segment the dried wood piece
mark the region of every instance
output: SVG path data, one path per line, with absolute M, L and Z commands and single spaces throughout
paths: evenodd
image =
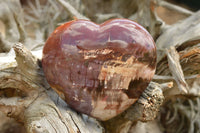
M 148 0 L 141 0 L 136 2 L 138 9 L 137 7 L 137 12 L 128 18 L 131 19 L 137 22 L 147 29 L 153 37 L 155 40 L 160 34 L 162 29 L 161 29 L 164 25 L 164 23 L 158 16 L 155 9 L 156 9 L 157 5 L 156 1 Z
M 159 49 L 171 47 L 169 46 L 179 46 L 186 42 L 194 40 L 196 40 L 200 39 L 200 11 L 198 11 L 186 19 L 181 22 L 176 24 L 171 27 L 170 27 L 158 38 L 156 42 L 157 46 Z
M 19 35 L 19 42 L 24 43 L 26 39 L 27 36 L 25 31 L 24 24 L 23 26 L 22 21 L 23 19 L 19 17 L 22 17 L 16 14 L 17 13 L 13 13 L 16 24 L 18 29 Z
M 1 118 L 0 127 L 0 133 L 12 133 L 10 132 L 15 133 L 26 133 L 25 130 L 25 129 L 21 123 L 19 123 L 13 119 L 10 118 L 5 116 L 1 111 L 0 114 L 0 120 Z
M 163 108 L 161 114 L 161 118 L 162 120 L 160 121 L 163 125 L 166 131 L 172 133 L 172 132 L 181 133 L 185 132 L 190 133 L 195 133 L 199 132 L 200 126 L 200 114 L 199 116 L 200 110 L 200 98 L 198 97 L 192 97 L 194 98 L 188 97 L 184 97 L 180 98 L 174 97 L 165 102 L 164 106 L 162 106 L 166 108 Z
M 189 90 L 188 85 L 185 80 L 184 77 L 184 75 L 179 61 L 179 57 L 180 59 L 179 55 L 176 50 L 175 47 L 171 47 L 168 49 L 166 49 L 167 56 L 170 72 L 171 70 L 171 73 L 175 79 L 176 82 L 180 91 L 183 93 L 187 93 Z
M 39 60 L 34 56 L 32 54 L 28 49 L 23 46 L 23 44 L 19 43 L 18 43 L 13 46 L 14 51 L 15 49 L 16 59 L 18 66 L 16 70 L 17 71 L 19 72 L 28 78 L 32 80 L 38 84 L 42 84 L 44 81 L 43 82 L 44 75 L 41 67 L 39 66 L 40 64 Z
M 6 30 L 5 37 L 7 41 L 14 42 L 19 41 L 20 36 L 19 33 L 16 20 L 14 14 L 17 13 L 17 17 L 19 18 L 18 21 L 21 25 L 22 18 L 23 14 L 22 16 L 22 8 L 19 1 L 17 0 L 15 1 L 9 0 L 5 1 L 0 1 L 0 19 L 5 25 Z
M 200 44 L 199 44 L 192 47 L 190 47 L 185 50 L 179 52 L 180 56 L 180 61 L 182 68 L 183 71 L 185 76 L 186 81 L 188 84 L 190 88 L 189 93 L 190 94 L 194 96 L 200 96 Z
M 133 124 L 128 133 L 163 133 L 163 129 L 161 128 L 160 123 L 155 120 L 154 121 L 144 122 L 140 122 L 140 121 L 135 124 Z
M 180 58 L 180 62 L 185 75 L 188 78 L 186 79 L 191 79 L 192 77 L 194 78 L 198 78 L 198 75 L 200 75 L 200 42 L 199 44 L 192 47 L 190 47 L 184 50 L 179 52 Z
M 7 52 L 9 52 L 10 48 L 11 50 L 12 44 L 12 43 L 8 41 L 4 38 L 2 36 L 0 32 L 0 53 Z
M 185 44 L 185 46 L 181 46 L 177 48 L 177 49 L 182 51 L 179 51 L 180 60 L 180 64 L 183 72 L 184 74 L 184 78 L 188 85 L 189 89 L 188 93 L 183 95 L 198 96 L 200 96 L 200 77 L 200 66 L 200 45 L 194 43 L 194 44 L 189 42 L 189 44 Z M 165 96 L 170 96 L 179 95 L 180 93 L 180 92 L 176 83 L 175 82 L 176 77 L 172 76 L 167 59 L 167 56 L 158 62 L 157 67 L 156 75 L 153 78 L 155 82 L 160 82 L 158 83 L 165 82 L 173 81 L 174 85 L 173 89 L 167 90 L 165 90 Z
M 97 16 L 96 21 L 98 23 L 102 23 L 106 21 L 107 20 L 114 18 L 123 18 L 120 14 L 116 13 L 111 13 L 109 14 L 96 14 L 96 18 Z
M 200 40 L 200 11 L 198 11 L 186 19 L 182 21 L 171 26 L 164 31 L 159 37 L 156 42 L 157 47 L 158 51 L 158 62 L 163 58 L 164 54 L 163 50 L 166 48 L 169 48 L 170 46 L 174 46 L 178 47 L 182 45 L 186 45 L 183 43 L 193 42 L 197 40 Z
M 179 50 L 180 62 L 183 71 L 185 76 L 185 79 L 190 79 L 198 77 L 198 75 L 200 72 L 200 67 L 198 67 L 198 65 L 200 62 L 200 44 L 196 44 L 196 45 L 191 43 L 190 45 L 187 44 L 183 47 L 187 46 L 187 47 L 183 49 L 182 44 L 181 46 L 177 48 Z M 156 74 L 154 77 L 154 79 L 172 80 L 175 78 L 171 76 L 170 77 L 170 73 L 166 56 L 165 56 L 158 62 Z
M 82 19 L 91 20 L 85 16 L 84 16 L 77 11 L 71 4 L 63 0 L 57 0 L 62 6 L 63 4 L 63 6 L 69 14 L 71 17 L 71 18 L 75 17 L 79 19 Z
M 2 33 L 6 36 L 2 37 L 0 32 L 0 52 L 9 52 L 9 51 L 15 42 L 20 41 L 20 42 L 24 42 L 26 38 L 26 35 L 22 21 L 23 21 L 23 17 L 22 19 L 23 14 L 21 6 L 19 1 L 13 1 L 10 0 L 6 1 L 0 1 L 0 18 L 1 22 L 5 25 L 5 33 Z
M 174 4 L 172 4 L 166 1 L 162 0 L 160 0 L 158 3 L 160 6 L 165 7 L 171 10 L 174 10 L 175 11 L 189 16 L 193 14 L 194 12 L 191 11 L 181 7 Z
M 95 0 L 82 0 L 82 3 L 85 8 L 85 12 L 89 18 L 91 18 L 94 22 L 95 20 L 95 15 L 100 14 L 106 14 L 115 13 L 119 14 L 125 18 L 127 18 L 131 16 L 131 15 L 137 11 L 138 7 L 138 2 L 143 1 L 143 0 L 138 1 L 136 0 L 125 0 L 127 1 L 121 0 L 109 0 L 105 1 Z
M 7 116 L 12 117 L 21 121 L 23 121 L 23 112 L 24 112 L 26 107 L 27 107 L 37 98 L 38 94 L 39 93 L 35 90 L 39 88 L 30 80 L 26 78 L 22 75 L 14 71 L 14 69 L 10 68 L 11 69 L 6 68 L 8 69 L 0 70 L 0 89 L 2 94 L 0 100 L 0 110 L 4 112 Z M 6 96 L 9 95 L 9 97 Z
M 164 99 L 164 97 L 162 91 L 163 89 L 171 87 L 172 86 L 161 85 L 157 83 L 153 82 L 150 83 L 150 84 L 139 99 L 137 103 L 127 110 L 125 117 L 126 118 L 132 121 L 142 121 L 144 122 L 154 120 L 161 106 Z M 135 115 L 136 114 L 138 115 Z

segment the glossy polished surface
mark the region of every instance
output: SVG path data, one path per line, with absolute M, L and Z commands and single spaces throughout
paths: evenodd
M 151 36 L 143 27 L 132 21 L 125 19 L 113 19 L 100 25 L 84 20 L 74 20 L 62 25 L 55 30 L 48 39 L 44 47 L 42 63 L 45 75 L 50 85 L 71 107 L 78 111 L 89 115 L 101 120 L 107 120 L 117 115 L 125 110 L 136 101 L 152 79 L 155 71 L 156 59 L 156 50 L 154 42 Z

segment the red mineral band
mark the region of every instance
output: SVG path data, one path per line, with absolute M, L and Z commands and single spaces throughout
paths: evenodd
M 99 25 L 89 21 L 83 20 L 75 20 L 62 25 L 55 30 L 47 40 L 43 50 L 43 55 L 42 64 L 46 78 L 53 89 L 66 101 L 69 106 L 78 111 L 102 120 L 107 120 L 117 115 L 125 110 L 133 104 L 137 100 L 148 85 L 154 75 L 156 64 L 156 49 L 155 44 L 150 34 L 140 25 L 130 20 L 124 19 L 113 19 Z

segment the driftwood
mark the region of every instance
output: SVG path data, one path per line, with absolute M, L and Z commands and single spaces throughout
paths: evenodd
M 71 133 L 75 132 L 88 133 L 101 133 L 105 132 L 116 133 L 135 133 L 150 132 L 154 133 L 171 132 L 199 132 L 200 126 L 200 112 L 200 44 L 200 12 L 194 12 L 167 2 L 162 0 L 110 0 L 106 2 L 95 0 L 56 0 L 29 0 L 27 1 L 11 0 L 6 1 L 0 0 L 0 97 L 0 111 L 4 113 L 7 117 L 14 118 L 11 120 L 0 114 L 5 120 L 5 122 L 0 122 L 0 128 L 13 122 L 13 127 L 24 127 L 27 133 L 42 133 L 46 132 Z M 128 18 L 138 22 L 148 30 L 156 41 L 158 57 L 156 73 L 152 81 L 137 102 L 127 110 L 121 114 L 110 120 L 103 122 L 77 112 L 70 108 L 49 86 L 44 76 L 41 64 L 42 52 L 42 48 L 46 39 L 53 30 L 59 25 L 64 22 L 72 19 L 74 17 L 81 19 L 87 19 L 99 23 L 111 18 Z M 172 25 L 167 24 L 162 18 L 159 13 L 160 8 L 167 10 L 172 10 L 187 17 Z M 0 132 L 7 132 L 2 128 Z M 18 131 L 24 132 L 24 129 Z

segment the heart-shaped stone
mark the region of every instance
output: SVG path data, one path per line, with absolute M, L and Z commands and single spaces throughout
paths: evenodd
M 100 120 L 107 120 L 117 115 L 125 110 L 134 103 L 135 103 L 145 89 L 148 85 L 154 75 L 156 63 L 156 50 L 154 42 L 150 34 L 140 25 L 130 20 L 124 19 L 113 19 L 100 25 L 84 20 L 74 20 L 60 26 L 50 35 L 44 47 L 43 52 L 42 66 L 47 80 L 51 87 L 74 109 L 82 113 L 84 113 L 94 117 Z

